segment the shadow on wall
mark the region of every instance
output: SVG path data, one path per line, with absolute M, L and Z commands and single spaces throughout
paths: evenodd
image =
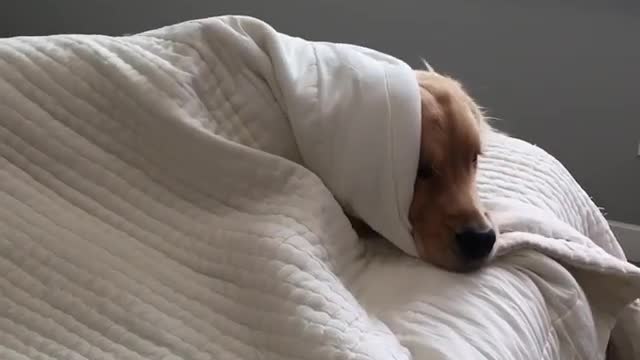
M 558 157 L 613 219 L 640 225 L 640 159 L 636 156 L 640 137 L 640 46 L 632 45 L 640 43 L 640 2 L 628 0 L 544 0 L 521 2 L 502 0 L 465 1 L 461 0 L 410 1 L 406 0 L 375 2 L 364 0 L 341 1 L 329 0 L 315 2 L 287 0 L 272 2 L 249 0 L 140 0 L 133 2 L 118 0 L 95 2 L 80 0 L 66 0 L 62 2 L 25 1 L 0 3 L 0 36 L 66 33 L 98 33 L 114 35 L 136 32 L 189 19 L 226 14 L 244 14 L 256 16 L 270 23 L 280 31 L 312 39 L 354 43 L 374 48 L 397 56 L 416 66 L 420 57 L 425 57 L 440 71 L 448 72 L 463 80 L 472 92 L 494 115 L 503 119 L 497 126 L 510 133 L 539 145 Z

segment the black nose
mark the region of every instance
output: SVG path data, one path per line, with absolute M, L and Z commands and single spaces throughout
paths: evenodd
M 461 255 L 468 260 L 481 260 L 489 255 L 496 241 L 496 234 L 494 230 L 490 229 L 483 231 L 478 231 L 470 229 L 466 229 L 456 234 L 456 239 Z

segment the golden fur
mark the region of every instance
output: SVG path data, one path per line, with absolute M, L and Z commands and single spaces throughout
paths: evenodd
M 419 169 L 409 216 L 413 229 L 413 234 L 420 257 L 429 262 L 449 270 L 464 271 L 475 269 L 482 264 L 487 257 L 483 252 L 480 257 L 468 258 L 462 257 L 458 240 L 460 232 L 466 229 L 477 229 L 477 231 L 495 231 L 494 227 L 479 201 L 476 185 L 477 158 L 482 152 L 484 133 L 490 129 L 480 109 L 459 83 L 451 78 L 432 71 L 415 71 L 420 88 L 422 116 L 422 127 Z

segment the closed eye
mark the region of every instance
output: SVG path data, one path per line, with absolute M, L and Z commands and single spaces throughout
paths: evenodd
M 478 162 L 478 158 L 479 154 L 475 154 L 473 159 L 472 162 L 474 168 L 477 168 Z

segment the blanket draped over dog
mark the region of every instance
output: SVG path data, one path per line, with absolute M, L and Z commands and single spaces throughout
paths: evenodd
M 82 36 L 23 37 L 0 40 L 0 357 L 4 359 L 348 359 L 602 359 L 613 326 L 613 342 L 622 360 L 640 357 L 637 298 L 640 294 L 640 272 L 627 261 L 597 208 L 558 162 L 536 147 L 502 135 L 492 135 L 481 169 L 480 193 L 502 231 L 494 263 L 478 273 L 465 275 L 444 272 L 405 255 L 380 240 L 358 238 L 343 211 L 359 217 L 409 255 L 415 255 L 407 216 L 417 164 L 420 131 L 418 88 L 411 69 L 401 61 L 378 52 L 349 45 L 311 42 L 281 34 L 256 19 L 241 17 L 220 17 L 180 24 L 128 37 Z

